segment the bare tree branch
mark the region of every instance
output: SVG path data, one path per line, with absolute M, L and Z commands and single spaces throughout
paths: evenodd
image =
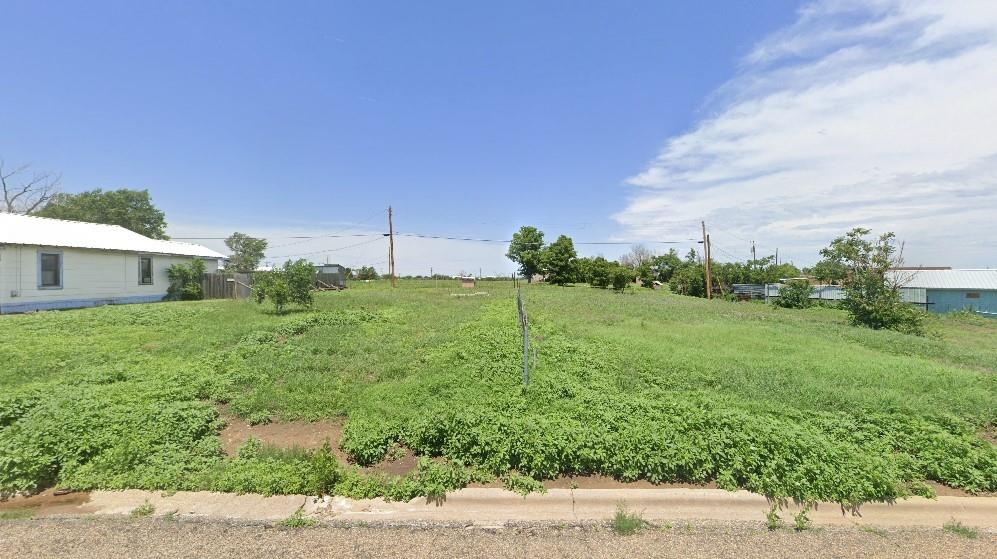
M 23 165 L 8 172 L 4 171 L 4 162 L 0 158 L 0 188 L 3 194 L 3 198 L 0 212 L 11 213 L 30 214 L 41 209 L 60 191 L 61 173 L 40 172 L 32 172 L 29 178 L 25 176 L 31 165 Z

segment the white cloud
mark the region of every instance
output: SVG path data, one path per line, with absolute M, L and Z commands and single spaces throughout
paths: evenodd
M 626 181 L 638 189 L 625 209 L 613 217 L 631 234 L 645 239 L 686 234 L 701 218 L 723 230 L 715 238 L 729 247 L 749 237 L 796 257 L 798 263 L 812 263 L 819 248 L 848 228 L 861 225 L 878 230 L 892 229 L 907 242 L 908 263 L 966 266 L 997 265 L 993 241 L 997 234 L 997 2 L 943 2 L 933 1 L 817 2 L 801 10 L 797 22 L 760 42 L 744 60 L 742 73 L 718 92 L 720 110 L 685 134 L 671 138 L 647 169 Z

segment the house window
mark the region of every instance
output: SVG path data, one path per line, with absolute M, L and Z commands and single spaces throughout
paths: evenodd
M 44 289 L 55 289 L 62 288 L 62 253 L 58 252 L 39 252 L 39 270 L 38 287 Z
M 153 261 L 151 256 L 139 256 L 139 285 L 153 285 Z
M 980 297 L 980 293 L 978 292 L 967 292 L 965 296 L 968 299 L 979 299 Z

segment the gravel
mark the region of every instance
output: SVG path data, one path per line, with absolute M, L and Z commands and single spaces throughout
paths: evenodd
M 291 529 L 269 524 L 182 519 L 173 521 L 161 518 L 134 520 L 92 517 L 0 521 L 0 557 L 180 557 L 248 559 L 258 557 L 482 557 L 673 557 L 677 558 L 738 557 L 834 557 L 847 558 L 886 557 L 964 558 L 997 556 L 997 535 L 983 532 L 974 540 L 934 530 L 890 531 L 883 535 L 851 528 L 823 529 L 798 533 L 787 530 L 771 532 L 756 524 L 683 524 L 649 529 L 634 536 L 618 536 L 602 525 L 572 526 L 541 525 L 496 527 L 422 525 L 390 526 L 322 524 L 316 527 Z

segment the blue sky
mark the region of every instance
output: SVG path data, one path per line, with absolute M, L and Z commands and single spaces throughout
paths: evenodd
M 505 239 L 521 224 L 536 224 L 552 239 L 563 232 L 578 241 L 687 239 L 696 233 L 699 219 L 708 219 L 717 245 L 733 256 L 744 256 L 749 238 L 808 264 L 817 248 L 851 224 L 883 225 L 919 242 L 914 254 L 929 264 L 996 265 L 985 246 L 954 255 L 931 243 L 938 216 L 953 215 L 952 207 L 924 209 L 894 186 L 924 183 L 920 191 L 958 196 L 963 209 L 994 209 L 992 197 L 961 185 L 993 186 L 993 133 L 952 151 L 972 154 L 921 165 L 918 149 L 855 157 L 846 150 L 866 113 L 826 115 L 850 90 L 830 92 L 797 108 L 779 99 L 806 99 L 814 90 L 861 79 L 894 66 L 950 61 L 964 71 L 974 48 L 992 46 L 991 27 L 981 26 L 979 14 L 875 3 L 858 8 L 851 3 L 770 2 L 326 2 L 300 3 L 2 2 L 5 18 L 4 87 L 0 89 L 0 156 L 9 164 L 31 163 L 35 169 L 62 172 L 64 190 L 147 188 L 167 215 L 173 236 L 223 236 L 235 230 L 272 238 L 270 257 L 294 256 L 384 267 L 383 242 L 343 250 L 356 239 L 286 240 L 288 235 L 381 231 L 385 206 L 394 206 L 398 231 Z M 400 272 L 512 271 L 500 245 L 402 238 L 397 257 Z M 821 183 L 828 169 L 852 165 L 883 169 L 891 184 L 874 186 L 866 175 Z M 805 138 L 842 126 L 838 143 L 810 145 L 799 137 L 802 116 L 824 118 Z M 908 211 L 897 217 L 854 191 L 899 195 Z M 621 247 L 584 247 L 582 253 L 617 255 Z M 945 91 L 910 103 L 939 103 Z M 866 98 L 846 97 L 847 108 L 861 107 Z M 900 136 L 895 120 L 878 123 Z M 974 24 L 975 42 L 960 40 Z M 883 96 L 871 86 L 855 95 Z M 802 207 L 794 194 L 818 201 Z M 927 216 L 928 226 L 903 227 Z

